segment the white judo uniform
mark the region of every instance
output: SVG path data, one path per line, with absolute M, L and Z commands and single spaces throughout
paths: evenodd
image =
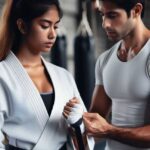
M 5 133 L 9 141 L 9 144 L 14 146 L 28 150 L 58 150 L 67 140 L 67 130 L 66 123 L 62 115 L 63 109 L 66 103 L 67 102 L 74 97 L 81 99 L 79 94 L 75 83 L 73 78 L 69 72 L 62 68 L 56 66 L 47 62 L 42 58 L 44 64 L 51 78 L 54 87 L 55 95 L 55 99 L 53 108 L 50 116 L 50 118 L 48 114 L 45 106 L 39 92 L 35 86 L 27 73 L 15 55 L 11 51 L 5 60 L 0 62 L 0 150 L 4 150 L 5 148 L 3 142 L 4 137 L 2 133 Z M 81 101 L 82 105 L 84 103 Z
M 150 38 L 145 45 L 139 53 L 135 57 L 130 60 L 126 62 L 121 62 L 117 56 L 117 51 L 120 45 L 121 41 L 115 45 L 109 50 L 103 53 L 99 58 L 96 65 L 96 85 L 103 85 L 107 95 L 111 98 L 112 102 L 112 119 L 111 121 L 113 125 L 120 127 L 138 127 L 146 125 L 150 125 Z M 134 147 L 109 139 L 108 138 L 105 150 L 150 150 L 150 148 L 140 148 Z

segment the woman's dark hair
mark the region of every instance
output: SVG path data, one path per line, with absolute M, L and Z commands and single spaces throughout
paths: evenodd
M 5 58 L 11 49 L 12 50 L 15 52 L 16 52 L 20 42 L 21 36 L 20 30 L 19 32 L 16 22 L 20 17 L 25 23 L 25 24 L 30 26 L 30 24 L 34 18 L 38 17 L 44 14 L 49 9 L 50 5 L 54 5 L 57 7 L 60 18 L 62 17 L 62 11 L 60 7 L 59 2 L 58 0 L 6 0 L 6 2 L 3 9 L 3 13 L 1 17 L 0 32 L 0 60 L 6 59 Z
M 141 17 L 144 17 L 145 5 L 145 0 L 99 0 L 104 2 L 107 1 L 108 1 L 115 4 L 116 5 L 120 8 L 124 9 L 127 13 L 128 16 L 130 16 L 130 12 L 133 7 L 138 3 L 141 3 L 143 7 L 142 14 L 141 12 Z

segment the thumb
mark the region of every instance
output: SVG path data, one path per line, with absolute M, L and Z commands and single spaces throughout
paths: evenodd
M 90 124 L 91 123 L 90 119 L 83 117 L 83 120 L 85 124 Z
M 91 120 L 96 118 L 97 116 L 98 118 L 98 114 L 96 113 L 90 113 L 84 112 L 83 114 L 83 118 L 90 119 Z

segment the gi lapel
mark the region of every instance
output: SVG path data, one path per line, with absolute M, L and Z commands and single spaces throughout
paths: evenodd
M 54 104 L 49 121 L 48 121 L 46 126 L 45 127 L 44 131 L 39 140 L 37 144 L 35 145 L 34 150 L 42 150 L 40 149 L 49 150 L 49 149 L 54 150 L 59 149 L 66 140 L 66 131 L 63 126 L 64 124 L 64 120 L 62 116 L 62 112 L 64 105 L 64 101 L 61 100 L 65 98 L 64 97 L 62 86 L 60 81 L 59 83 L 58 73 L 57 75 L 56 70 L 53 65 L 49 64 L 43 59 L 43 62 L 51 78 L 52 83 L 53 83 L 55 94 L 55 100 Z
M 17 79 L 18 80 L 18 84 L 20 84 L 20 86 L 23 90 L 24 91 L 24 95 L 26 98 L 26 99 L 30 104 L 30 106 L 34 109 L 32 109 L 34 113 L 37 118 L 37 120 L 41 127 L 41 131 L 43 130 L 45 126 L 47 121 L 48 121 L 49 117 L 43 102 L 39 93 L 37 89 L 27 73 L 20 62 L 15 55 L 11 52 L 10 53 L 5 60 L 6 65 L 8 65 L 8 66 L 14 74 L 14 75 Z

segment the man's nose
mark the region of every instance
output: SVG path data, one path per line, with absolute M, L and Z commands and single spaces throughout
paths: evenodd
M 111 21 L 108 19 L 104 17 L 102 21 L 102 26 L 105 30 L 106 29 L 111 27 Z

